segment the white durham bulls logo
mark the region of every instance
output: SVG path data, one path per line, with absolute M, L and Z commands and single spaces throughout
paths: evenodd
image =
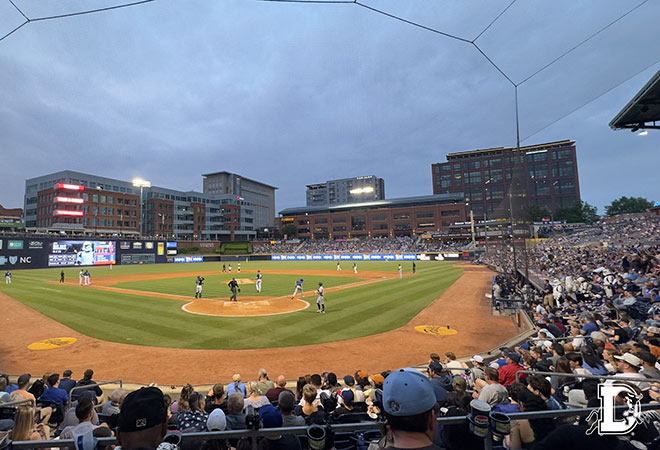
M 586 432 L 588 434 L 592 434 L 597 428 L 599 435 L 618 435 L 625 434 L 631 431 L 637 424 L 642 422 L 641 413 L 641 403 L 642 395 L 637 393 L 630 385 L 619 382 L 599 384 L 598 394 L 600 399 L 601 405 L 600 409 L 592 411 L 587 420 L 596 420 Z M 627 408 L 618 420 L 615 414 L 616 397 L 621 396 Z

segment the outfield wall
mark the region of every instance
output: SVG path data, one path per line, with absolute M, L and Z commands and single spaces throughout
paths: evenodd
M 411 261 L 434 260 L 438 261 L 451 260 L 467 260 L 472 259 L 472 252 L 429 252 L 427 253 L 365 253 L 313 254 L 276 254 L 270 255 L 270 259 L 274 261 L 376 261 Z
M 14 238 L 0 237 L 0 270 L 4 271 L 9 270 L 47 268 L 59 268 L 79 266 L 125 265 L 163 263 L 167 262 L 168 251 L 176 251 L 176 243 L 170 243 L 151 239 L 141 240 L 103 240 L 98 238 L 82 239 L 63 236 L 64 237 L 50 237 Z

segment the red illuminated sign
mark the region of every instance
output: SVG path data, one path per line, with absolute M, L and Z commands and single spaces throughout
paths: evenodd
M 67 203 L 84 204 L 84 200 L 80 198 L 74 198 L 57 196 L 56 199 L 55 197 L 56 202 Z
M 59 210 L 56 210 L 56 215 L 67 216 L 71 216 L 82 217 L 85 213 L 82 211 Z
M 85 190 L 85 187 L 81 185 L 68 184 L 64 183 L 57 183 L 57 188 L 60 189 L 72 190 L 81 191 Z

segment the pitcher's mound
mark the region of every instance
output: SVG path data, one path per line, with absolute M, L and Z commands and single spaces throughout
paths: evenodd
M 239 296 L 237 302 L 221 299 L 196 299 L 182 306 L 182 310 L 190 313 L 211 316 L 236 317 L 261 316 L 290 313 L 303 310 L 309 307 L 309 302 L 298 298 L 292 299 L 288 296 L 272 298 L 268 298 L 253 296 Z

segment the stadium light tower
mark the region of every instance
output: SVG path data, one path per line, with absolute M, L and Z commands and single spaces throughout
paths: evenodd
M 151 188 L 151 182 L 138 177 L 137 178 L 133 178 L 132 182 L 133 186 L 140 188 L 140 232 L 143 237 L 145 234 L 145 207 L 145 203 L 143 197 L 143 188 Z

